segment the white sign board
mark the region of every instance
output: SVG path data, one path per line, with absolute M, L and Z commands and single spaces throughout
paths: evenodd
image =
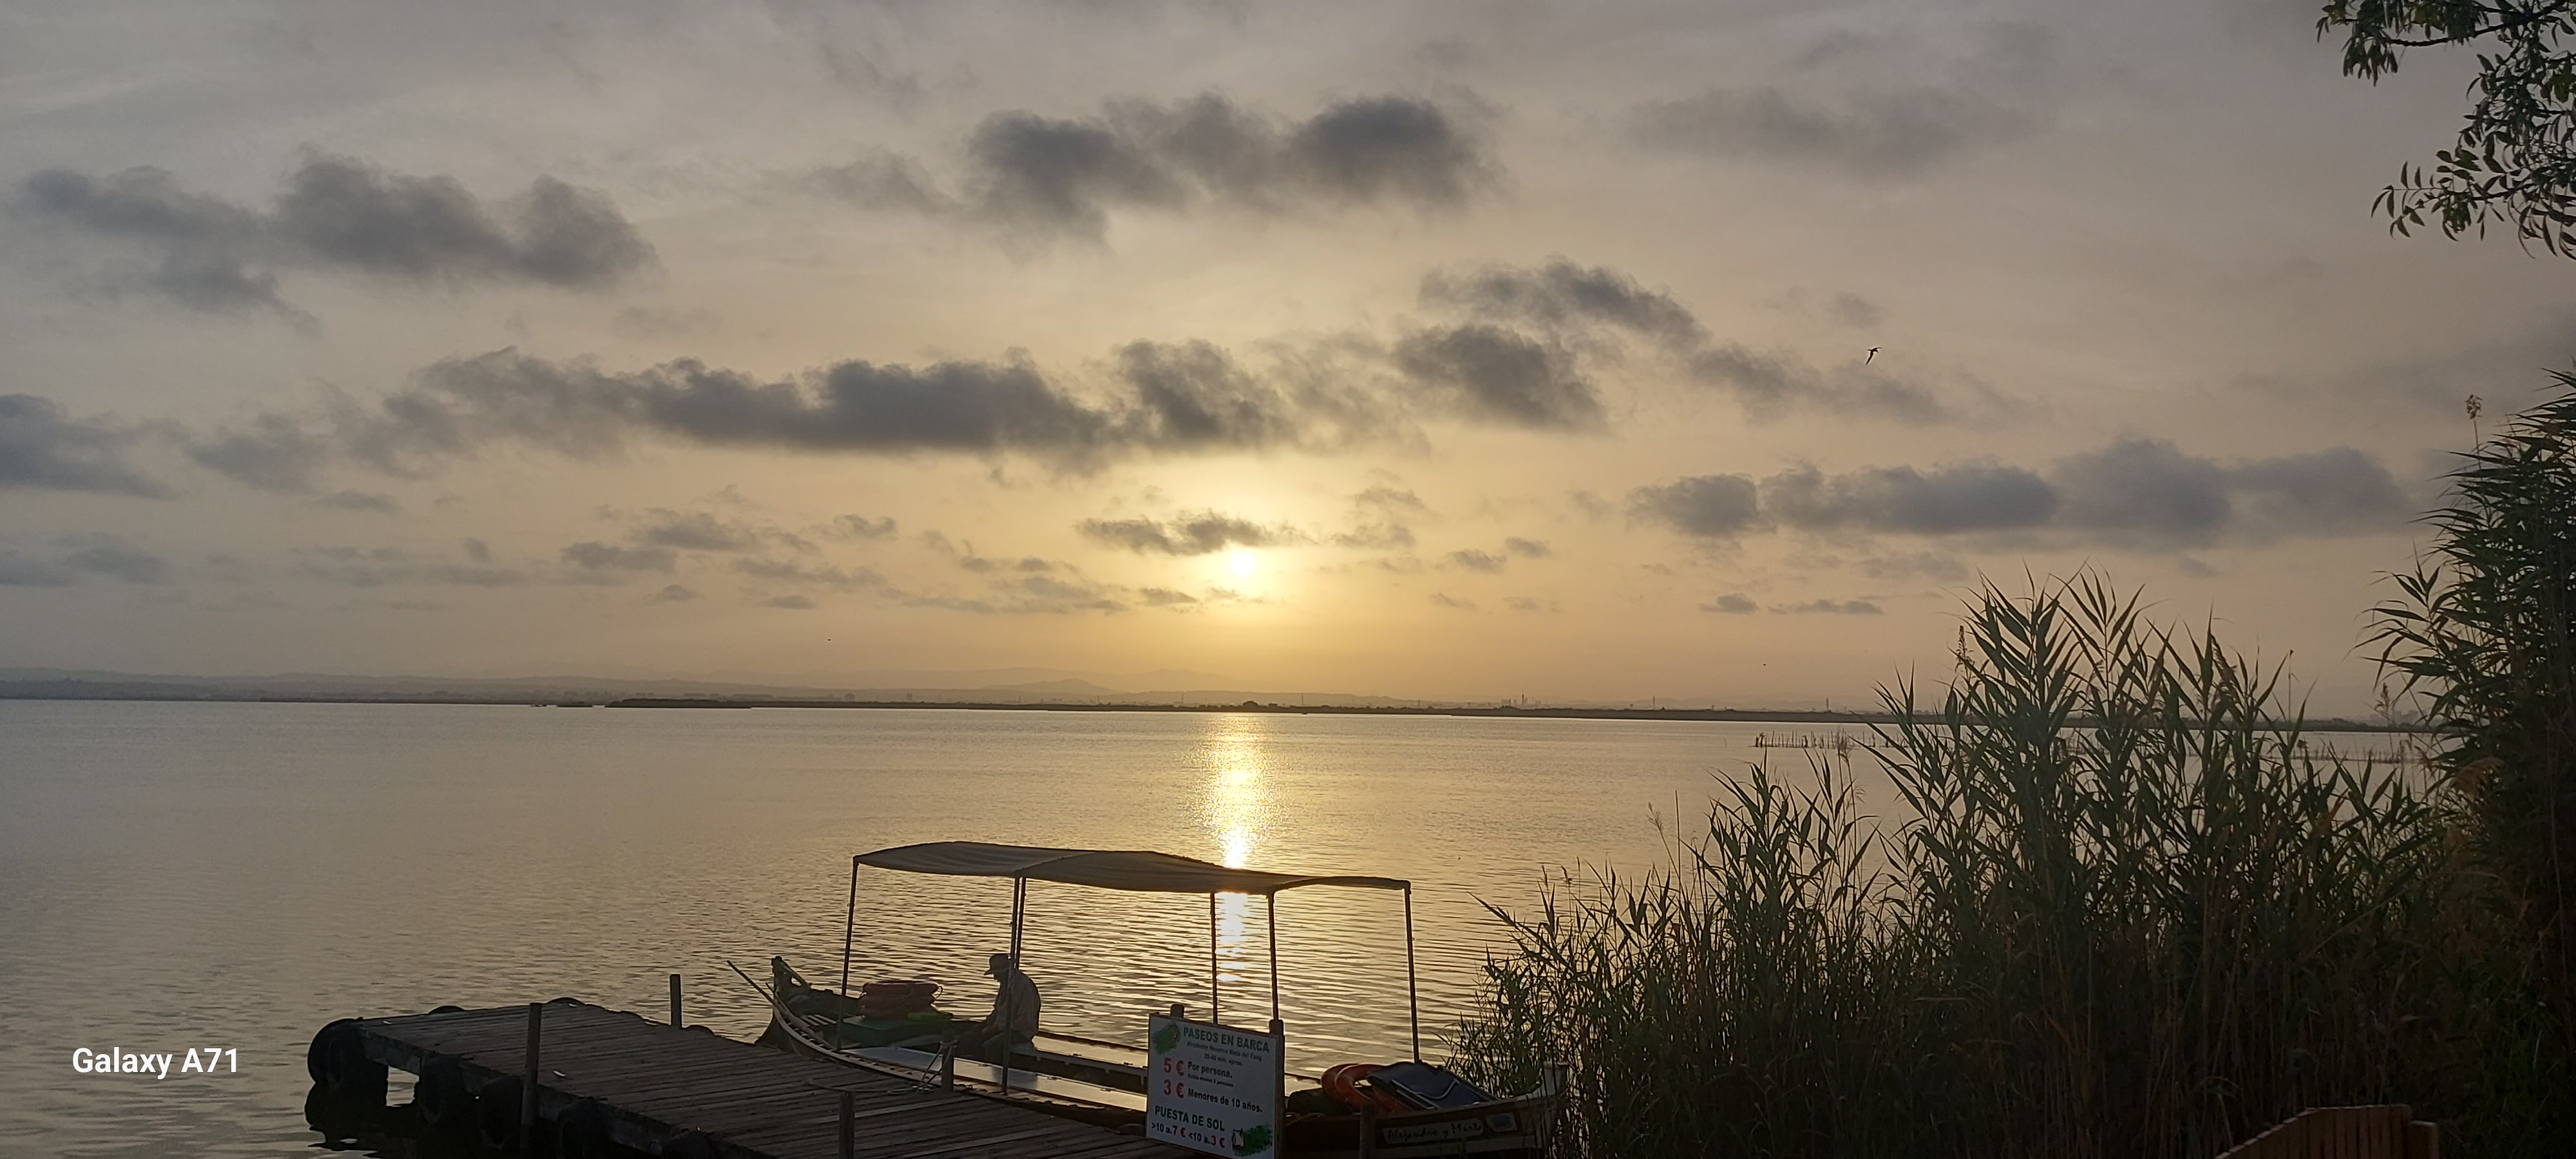
M 1149 1138 L 1232 1159 L 1277 1155 L 1281 1132 L 1281 1101 L 1284 1082 L 1284 1035 L 1251 1032 L 1157 1014 L 1150 1019 L 1146 1130 Z

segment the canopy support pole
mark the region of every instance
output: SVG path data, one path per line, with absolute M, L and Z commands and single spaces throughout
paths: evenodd
M 1010 939 L 1010 955 L 1015 968 L 1019 963 L 1022 949 L 1025 905 L 1026 877 L 1014 877 L 1012 921 Z
M 1419 1063 L 1421 1059 L 1418 1004 L 1418 984 L 1416 978 L 1415 953 L 1411 889 L 1409 885 L 1403 890 L 1407 959 L 1408 1011 L 1411 1030 L 1413 1061 Z
M 852 862 L 847 923 L 845 929 L 843 972 L 841 984 L 841 995 L 847 998 L 850 986 L 851 963 L 855 921 L 855 904 L 860 862 L 854 855 Z
M 1276 918 L 1275 909 L 1277 893 L 1266 895 L 1265 913 L 1267 925 L 1271 1002 L 1271 1013 L 1270 1028 L 1273 1033 L 1280 1033 L 1283 1028 L 1280 1014 L 1279 993 L 1280 995 Z
M 1219 959 L 1218 930 L 1218 902 L 1216 893 L 1209 893 L 1208 898 L 1209 911 L 1210 983 L 1210 1023 L 1221 1024 L 1221 1014 L 1219 1006 Z

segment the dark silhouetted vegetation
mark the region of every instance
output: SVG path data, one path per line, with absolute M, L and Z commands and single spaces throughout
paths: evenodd
M 2343 71 L 2374 81 L 2397 71 L 2408 48 L 2477 45 L 2478 74 L 2468 87 L 2472 105 L 2454 148 L 2437 152 L 2432 167 L 2405 166 L 2398 181 L 2382 191 L 2376 206 L 2400 235 L 2431 224 L 2452 238 L 2499 221 L 2512 226 L 2522 240 L 2576 258 L 2576 53 L 2564 43 L 2576 29 L 2576 0 L 2327 0 L 2318 23 L 2318 33 L 2344 35 Z
M 1489 963 L 1490 1007 L 1457 1038 L 1459 1065 L 1499 1087 L 1518 1088 L 1554 1059 L 1570 1067 L 1564 1155 L 2208 1157 L 2309 1106 L 2403 1101 L 2444 1124 L 2446 1154 L 2564 1155 L 2576 1136 L 2566 988 L 2568 770 L 2575 719 L 2568 626 L 2576 580 L 2576 394 L 2536 411 L 2465 459 L 2430 558 L 2381 616 L 2389 665 L 2406 676 L 2440 732 L 2407 759 L 2348 758 L 2309 743 L 2277 677 L 2214 637 L 2152 623 L 2132 596 L 2089 574 L 2012 596 L 1989 585 L 1972 600 L 1947 685 L 1886 688 L 1878 743 L 1787 779 L 1761 767 L 1724 781 L 1703 836 L 1683 843 L 1674 864 L 1642 880 L 1562 878 L 1533 914 L 1507 914 L 1517 946 Z M 1853 761 L 1875 761 L 1897 790 L 1884 826 L 1862 816 Z

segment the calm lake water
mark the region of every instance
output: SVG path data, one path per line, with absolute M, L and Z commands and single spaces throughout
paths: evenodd
M 318 1145 L 304 1115 L 304 1045 L 327 1020 L 570 996 L 616 1008 L 662 1012 L 669 973 L 683 974 L 689 1018 L 741 1039 L 759 1033 L 766 1006 L 725 964 L 762 978 L 777 953 L 817 980 L 838 981 L 853 852 L 941 839 L 1158 849 L 1255 868 L 1399 876 L 1413 880 L 1427 1055 L 1472 998 L 1485 952 L 1507 939 L 1480 902 L 1527 909 L 1550 867 L 1642 867 L 1663 859 L 1657 814 L 1691 833 L 1719 777 L 1761 759 L 1803 778 L 1807 753 L 1753 748 L 1753 738 L 1812 726 L 1231 714 L 812 710 L 742 711 L 0 701 L 0 1156 L 284 1154 Z M 1138 1042 L 1147 1010 L 1208 1002 L 1206 899 L 1125 895 L 1033 882 L 1024 963 L 1042 986 L 1049 1028 Z M 1294 1070 L 1405 1053 L 1403 915 L 1397 894 L 1315 888 L 1280 901 L 1280 980 Z M 861 871 L 855 978 L 927 976 L 946 985 L 941 1004 L 971 1017 L 990 1005 L 983 957 L 1008 946 L 1009 882 Z M 1218 915 L 1224 1017 L 1256 1025 L 1269 1014 L 1263 903 L 1229 898 Z M 239 1072 L 149 1077 L 74 1073 L 76 1048 L 158 1051 L 235 1050 Z

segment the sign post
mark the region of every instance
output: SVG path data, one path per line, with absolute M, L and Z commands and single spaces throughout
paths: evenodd
M 1284 1032 L 1254 1032 L 1189 1019 L 1175 1014 L 1150 1017 L 1146 1131 L 1149 1138 L 1232 1159 L 1277 1156 L 1282 1128 L 1281 1101 L 1284 1079 Z

